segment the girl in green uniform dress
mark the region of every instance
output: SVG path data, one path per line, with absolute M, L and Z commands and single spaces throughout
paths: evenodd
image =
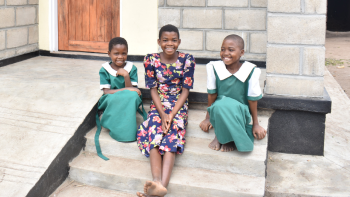
M 244 41 L 239 35 L 229 35 L 223 41 L 220 54 L 222 61 L 218 61 L 210 62 L 207 66 L 208 111 L 205 119 L 200 124 L 201 130 L 208 132 L 210 128 L 214 127 L 216 135 L 214 139 L 209 145 L 210 149 L 225 151 L 223 152 L 232 151 L 236 148 L 239 152 L 248 152 L 253 150 L 254 138 L 259 139 L 263 139 L 266 134 L 266 130 L 259 125 L 257 117 L 257 101 L 262 98 L 262 95 L 259 83 L 259 79 L 261 71 L 253 64 L 247 61 L 241 64 L 240 59 L 244 54 Z
M 136 120 L 136 112 L 142 102 L 140 97 L 141 93 L 137 86 L 138 82 L 137 69 L 132 62 L 127 61 L 128 46 L 126 40 L 120 37 L 115 37 L 109 43 L 109 49 L 108 54 L 111 59 L 111 62 L 105 62 L 99 72 L 100 78 L 100 88 L 104 93 L 98 103 L 98 110 L 104 110 L 101 120 L 100 121 L 97 115 L 96 120 L 98 128 L 95 137 L 95 143 L 98 155 L 107 161 L 109 159 L 102 155 L 99 143 L 99 136 L 101 129 L 101 125 L 110 131 L 110 136 L 116 140 L 122 142 L 128 142 L 136 140 L 137 125 Z

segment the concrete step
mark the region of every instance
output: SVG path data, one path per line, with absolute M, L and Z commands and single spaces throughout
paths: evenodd
M 208 145 L 212 140 L 190 137 L 186 137 L 185 151 L 183 155 L 178 155 L 175 162 L 175 166 L 191 167 L 221 171 L 263 177 L 265 176 L 265 165 L 264 163 L 266 159 L 267 149 L 266 145 L 261 145 L 255 146 L 254 151 L 247 153 L 241 153 L 237 151 L 229 152 L 225 153 L 220 151 L 215 151 L 209 148 Z M 133 159 L 143 161 L 149 161 L 145 156 L 141 154 L 136 142 L 124 143 L 116 141 L 110 137 L 107 130 L 103 129 L 100 136 L 100 143 L 103 154 L 108 157 L 111 156 Z M 86 151 L 96 153 L 94 137 L 97 128 L 95 128 L 86 135 L 87 140 L 85 149 Z
M 186 136 L 185 153 L 177 157 L 175 164 L 175 166 L 190 167 L 213 170 L 261 177 L 265 177 L 265 164 L 267 152 L 267 137 L 261 141 L 255 140 L 255 146 L 254 151 L 247 153 L 243 153 L 236 151 L 225 153 L 218 151 L 211 150 L 208 145 L 214 137 L 214 131 L 210 131 L 210 133 L 205 133 L 199 128 L 199 124 L 204 118 L 206 111 L 190 109 L 189 112 L 189 122 L 186 129 Z M 104 155 L 108 156 L 112 156 L 132 159 L 144 161 L 149 161 L 146 157 L 141 154 L 136 142 L 126 143 L 121 143 L 116 141 L 109 136 L 109 131 L 103 128 L 100 137 L 100 144 Z M 96 153 L 94 138 L 97 129 L 95 126 L 86 136 L 87 139 L 85 151 Z M 267 129 L 268 115 L 265 111 L 262 115 L 259 117 L 261 125 Z M 138 115 L 138 124 L 141 124 L 142 118 Z M 145 107 L 147 111 L 149 108 Z
M 110 161 L 105 161 L 99 158 L 95 153 L 83 152 L 70 163 L 70 172 L 69 177 L 76 181 L 89 185 L 121 191 L 133 194 L 138 191 L 143 191 L 143 186 L 146 180 L 151 180 L 152 176 L 149 161 L 144 161 L 115 157 L 109 157 Z M 264 196 L 265 177 L 257 177 L 246 175 L 200 169 L 196 168 L 182 167 L 177 167 L 173 169 L 172 176 L 168 188 L 168 193 L 167 197 L 187 197 L 200 196 L 204 197 L 243 196 Z
M 50 195 L 50 197 L 102 197 L 135 197 L 135 194 L 126 193 L 124 192 L 106 189 L 101 188 L 87 185 L 82 183 L 77 182 L 68 178 L 59 188 L 57 188 L 55 192 Z

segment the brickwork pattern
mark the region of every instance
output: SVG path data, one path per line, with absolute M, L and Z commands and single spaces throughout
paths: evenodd
M 27 53 L 38 50 L 38 14 L 39 10 L 38 6 L 38 0 L 0 0 L 0 60 L 5 59 Z
M 267 68 L 266 93 L 276 95 L 300 96 L 311 97 L 322 97 L 324 89 L 323 79 L 325 60 L 325 40 L 326 20 L 327 0 L 268 0 L 267 15 L 268 16 L 267 23 L 268 28 L 267 31 Z
M 158 6 L 158 24 L 160 29 L 163 25 L 170 24 L 179 27 L 182 43 L 179 48 L 181 51 L 191 53 L 196 57 L 211 58 L 220 58 L 219 53 L 223 38 L 230 34 L 236 34 L 241 36 L 245 42 L 245 51 L 246 53 L 242 59 L 247 60 L 262 61 L 266 61 L 267 33 L 266 35 L 267 17 L 267 0 L 179 0 L 159 0 Z

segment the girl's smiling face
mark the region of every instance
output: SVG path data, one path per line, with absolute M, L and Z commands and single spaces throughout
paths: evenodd
M 160 39 L 158 39 L 158 44 L 166 55 L 169 56 L 174 55 L 176 51 L 181 42 L 181 41 L 179 38 L 177 33 L 175 32 L 170 32 L 164 31 L 162 34 Z
M 125 62 L 127 59 L 127 55 L 128 51 L 126 46 L 122 44 L 116 44 L 118 45 L 114 45 L 111 51 L 108 51 L 108 54 L 114 64 L 118 67 L 124 67 Z
M 220 55 L 222 60 L 225 64 L 226 65 L 231 65 L 239 61 L 241 56 L 245 55 L 244 54 L 244 49 L 241 49 L 241 48 L 235 40 L 231 39 L 225 39 L 222 44 Z

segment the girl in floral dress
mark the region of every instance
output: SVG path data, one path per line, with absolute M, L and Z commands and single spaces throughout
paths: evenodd
M 144 193 L 137 193 L 138 196 L 164 196 L 167 192 L 166 188 L 169 182 L 175 159 L 175 153 L 180 154 L 184 152 L 185 137 L 187 121 L 188 101 L 189 89 L 193 89 L 193 78 L 195 66 L 195 61 L 192 55 L 183 53 L 176 51 L 181 42 L 178 29 L 172 25 L 167 25 L 160 28 L 158 43 L 164 52 L 159 53 L 149 54 L 144 58 L 145 76 L 146 87 L 151 89 L 151 94 L 152 100 L 147 120 L 140 125 L 137 134 L 137 140 L 138 146 L 142 154 L 150 158 L 153 181 L 147 181 L 144 187 Z

